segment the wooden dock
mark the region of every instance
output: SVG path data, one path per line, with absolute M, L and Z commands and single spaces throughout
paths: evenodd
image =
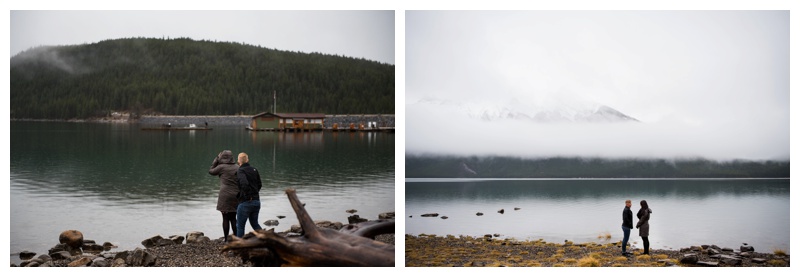
M 395 128 L 393 127 L 386 127 L 366 128 L 362 129 L 354 128 L 356 129 L 342 128 L 332 128 L 332 127 L 321 129 L 301 129 L 283 128 L 285 129 L 277 128 L 253 128 L 250 126 L 246 126 L 245 129 L 249 131 L 257 131 L 280 132 L 314 132 L 318 131 L 339 132 L 386 132 L 393 133 Z
M 202 131 L 208 131 L 213 130 L 213 128 L 203 127 L 144 127 L 146 128 L 141 128 L 141 130 L 148 130 L 169 131 L 191 131 L 195 130 Z

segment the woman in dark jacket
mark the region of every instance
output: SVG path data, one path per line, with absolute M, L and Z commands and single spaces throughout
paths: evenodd
M 223 239 L 227 242 L 229 233 L 232 227 L 234 236 L 236 233 L 236 212 L 238 203 L 237 196 L 239 190 L 237 180 L 237 172 L 239 167 L 230 150 L 224 150 L 215 158 L 209 170 L 209 174 L 219 176 L 220 182 L 220 189 L 216 209 L 222 213 L 223 221 L 222 225 L 225 237 Z
M 639 229 L 639 235 L 642 237 L 644 250 L 643 254 L 649 255 L 649 223 L 650 215 L 652 211 L 645 200 L 641 200 L 640 205 L 641 207 L 637 214 L 638 221 L 635 227 Z

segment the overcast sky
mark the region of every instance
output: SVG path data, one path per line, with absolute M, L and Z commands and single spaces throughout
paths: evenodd
M 91 43 L 109 39 L 137 37 L 168 38 L 187 37 L 197 40 L 210 40 L 236 42 L 282 50 L 334 54 L 377 61 L 395 65 L 395 43 L 394 10 L 388 11 L 10 11 L 10 56 L 33 47 L 45 45 L 65 45 Z
M 720 159 L 789 159 L 789 11 L 409 11 L 406 15 L 406 153 L 427 153 L 536 156 L 701 157 Z M 640 120 L 642 124 L 606 126 L 521 124 L 513 122 L 487 124 L 437 109 L 425 108 L 417 102 L 424 97 L 501 106 L 513 102 L 530 103 L 553 98 L 593 102 L 609 106 Z

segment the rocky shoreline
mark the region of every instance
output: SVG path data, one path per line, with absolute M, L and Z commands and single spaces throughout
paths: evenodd
M 541 240 L 533 241 L 519 241 L 512 239 L 497 239 L 495 234 L 482 237 L 421 235 L 417 236 L 406 234 L 405 239 L 405 267 L 412 267 L 672 267 L 676 266 L 685 267 L 790 267 L 790 256 L 780 251 L 773 253 L 758 253 L 752 245 L 743 245 L 737 250 L 710 245 L 693 246 L 676 250 L 651 249 L 650 255 L 642 255 L 642 249 L 630 249 L 634 255 L 626 256 L 621 255 L 621 243 L 573 243 L 569 241 L 562 243 L 552 243 Z
M 94 240 L 84 239 L 82 232 L 75 230 L 66 230 L 59 235 L 59 243 L 52 248 L 45 254 L 38 254 L 28 251 L 23 251 L 18 255 L 22 261 L 19 265 L 11 263 L 10 267 L 250 267 L 255 265 L 232 252 L 221 253 L 221 249 L 225 245 L 224 238 L 211 239 L 200 232 L 188 232 L 185 236 L 179 235 L 173 235 L 166 238 L 159 235 L 144 239 L 142 243 L 143 248 L 121 251 L 111 251 L 117 247 L 110 243 L 97 244 Z M 347 225 L 338 222 L 316 221 L 317 227 L 339 230 Z M 394 234 L 378 235 L 374 240 L 394 245 Z M 302 234 L 302 229 L 297 225 L 281 234 L 289 236 Z M 394 219 L 394 212 L 380 214 L 381 219 Z M 350 223 L 359 222 L 363 220 L 355 215 L 350 218 Z

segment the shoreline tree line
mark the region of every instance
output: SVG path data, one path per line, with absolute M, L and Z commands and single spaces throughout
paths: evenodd
M 472 156 L 405 155 L 406 178 L 790 178 L 790 161 L 758 161 L 742 160 L 720 161 L 698 158 L 669 159 L 657 158 L 648 159 L 642 158 L 592 158 L 570 157 L 526 158 L 491 156 L 482 157 Z

